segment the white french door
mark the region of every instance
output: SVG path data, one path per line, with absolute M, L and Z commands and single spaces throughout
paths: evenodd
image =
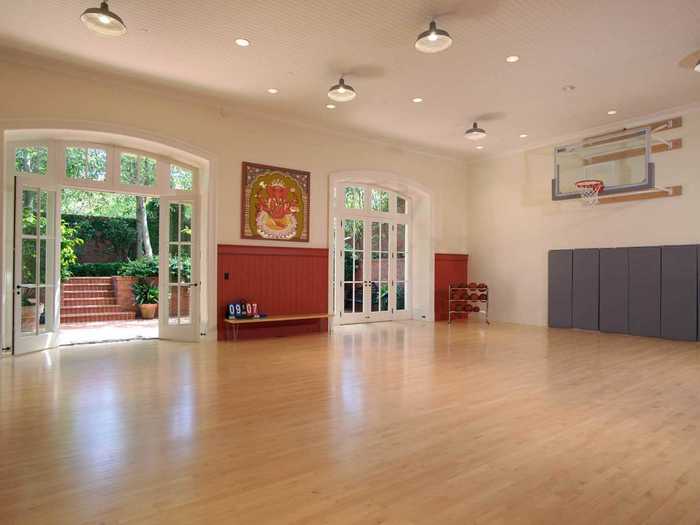
M 54 189 L 47 189 L 39 185 L 35 186 L 23 183 L 16 179 L 15 228 L 14 311 L 14 353 L 19 354 L 50 348 L 57 345 L 59 325 L 60 283 L 60 193 Z
M 199 210 L 197 198 L 162 197 L 160 204 L 160 229 L 159 250 L 160 254 L 159 283 L 159 332 L 161 338 L 188 341 L 195 341 L 199 339 L 200 317 L 200 288 L 199 271 L 200 254 L 199 247 Z
M 336 293 L 336 308 L 339 323 L 344 324 L 383 321 L 408 317 L 407 304 L 406 253 L 407 225 L 379 218 L 348 217 L 340 220 L 341 236 L 342 240 L 337 255 L 336 275 L 338 280 L 338 293 Z

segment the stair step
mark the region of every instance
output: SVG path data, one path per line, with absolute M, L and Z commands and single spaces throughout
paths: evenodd
M 114 297 L 114 290 L 63 290 L 63 296 L 67 299 L 77 299 L 95 297 Z
M 75 284 L 66 283 L 63 286 L 64 291 L 68 292 L 81 291 L 113 291 L 112 283 L 97 283 Z
M 112 284 L 112 277 L 70 277 L 65 284 L 71 285 L 86 284 Z
M 79 305 L 75 306 L 61 306 L 61 314 L 78 314 L 119 313 L 124 312 L 118 305 Z
M 72 297 L 68 298 L 63 296 L 61 306 L 63 307 L 67 307 L 89 305 L 117 305 L 116 300 L 113 295 L 112 296 L 98 297 Z
M 117 312 L 119 313 L 85 314 L 61 314 L 61 323 L 65 325 L 68 324 L 111 321 L 121 321 L 134 320 L 136 316 L 135 312 Z

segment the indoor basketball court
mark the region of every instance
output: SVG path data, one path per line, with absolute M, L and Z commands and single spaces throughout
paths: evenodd
M 0 514 L 1 524 L 484 525 L 523 524 L 700 525 L 700 1 L 481 0 L 227 0 L 0 0 Z

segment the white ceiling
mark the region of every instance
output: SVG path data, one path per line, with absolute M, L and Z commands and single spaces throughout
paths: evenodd
M 700 47 L 700 0 L 477 0 L 451 1 L 385 0 L 111 0 L 110 7 L 122 17 L 130 30 L 124 38 L 106 39 L 84 29 L 78 17 L 84 8 L 97 6 L 99 0 L 0 0 L 0 44 L 93 68 L 186 88 L 289 118 L 402 141 L 470 157 L 505 152 L 584 130 L 700 101 L 700 74 L 678 67 L 679 61 Z M 423 55 L 412 48 L 416 34 L 425 29 L 432 14 L 455 39 L 451 49 L 436 55 Z M 356 100 L 331 111 L 325 109 L 327 89 L 343 71 L 358 93 Z M 474 149 L 475 144 L 463 138 L 463 131 L 477 118 L 489 133 L 483 153 Z M 250 38 L 253 46 L 243 49 L 234 44 L 235 37 Z M 506 55 L 520 54 L 521 62 L 506 64 Z M 560 89 L 567 83 L 578 88 L 568 95 Z M 424 104 L 412 104 L 411 97 L 424 97 Z M 279 95 L 266 94 L 269 87 L 279 88 Z M 615 118 L 606 114 L 610 108 L 618 109 Z

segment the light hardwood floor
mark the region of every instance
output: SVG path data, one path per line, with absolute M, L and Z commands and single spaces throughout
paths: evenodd
M 435 324 L 408 322 L 340 328 L 332 334 L 236 343 L 188 345 L 154 341 L 71 348 L 0 360 L 0 523 L 43 524 L 119 523 L 216 524 L 467 524 L 471 523 L 646 524 L 700 524 L 700 344 L 499 324 Z

